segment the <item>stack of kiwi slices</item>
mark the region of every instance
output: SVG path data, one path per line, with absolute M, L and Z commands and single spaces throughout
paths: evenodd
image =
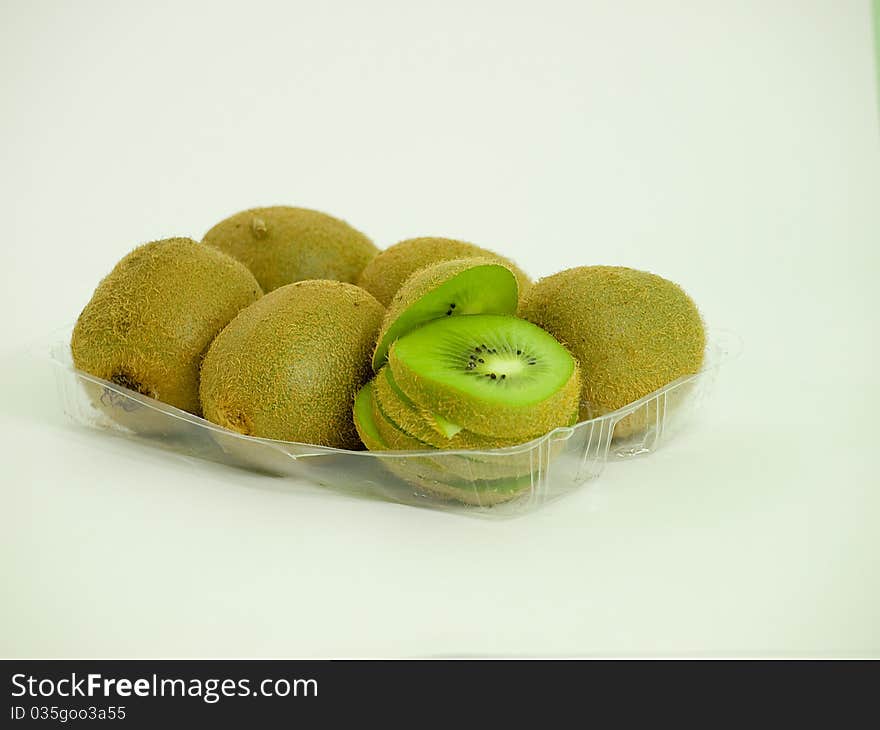
M 515 316 L 519 303 L 519 286 L 514 269 L 496 260 L 478 257 L 439 262 L 412 273 L 393 298 L 383 321 L 372 360 L 375 376 L 360 392 L 354 406 L 354 421 L 363 442 L 372 450 L 432 450 L 475 451 L 471 454 L 418 459 L 419 473 L 413 474 L 408 462 L 405 475 L 427 490 L 470 502 L 488 504 L 509 499 L 528 487 L 529 457 L 507 452 L 500 458 L 489 451 L 523 444 L 577 420 L 580 386 L 579 367 L 570 353 L 547 331 Z M 388 462 L 402 472 L 402 462 Z
M 701 368 L 706 340 L 702 320 L 692 300 L 674 283 L 648 272 L 609 266 L 575 267 L 533 283 L 513 262 L 492 250 L 449 238 L 411 238 L 380 251 L 363 233 L 336 217 L 306 208 L 276 206 L 246 209 L 213 225 L 200 243 L 189 238 L 164 239 L 139 246 L 121 260 L 100 284 L 78 319 L 70 345 L 75 366 L 91 375 L 92 401 L 127 429 L 168 437 L 167 424 L 205 417 L 233 444 L 248 446 L 248 437 L 355 450 L 380 451 L 379 461 L 420 493 L 484 506 L 510 500 L 531 487 L 532 454 L 527 444 L 553 430 L 611 412 Z M 152 407 L 150 419 L 100 392 L 101 383 L 114 392 L 133 391 L 130 401 Z M 619 420 L 614 436 L 627 437 L 646 425 L 631 416 Z M 169 419 L 157 401 L 192 414 L 181 420 Z

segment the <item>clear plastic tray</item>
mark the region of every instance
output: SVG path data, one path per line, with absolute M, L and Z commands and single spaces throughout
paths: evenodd
M 690 420 L 709 394 L 718 366 L 739 348 L 739 342 L 731 333 L 715 332 L 710 336 L 703 371 L 671 382 L 655 392 L 616 411 L 572 426 L 559 428 L 538 439 L 519 446 L 485 451 L 407 451 L 383 452 L 353 451 L 239 435 L 198 417 L 75 369 L 70 355 L 68 334 L 51 349 L 60 397 L 66 414 L 78 423 L 187 455 L 286 478 L 304 479 L 331 490 L 420 507 L 473 513 L 481 516 L 506 517 L 527 513 L 599 476 L 608 460 L 650 453 Z

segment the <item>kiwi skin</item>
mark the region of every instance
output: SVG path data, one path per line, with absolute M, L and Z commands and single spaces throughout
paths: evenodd
M 484 455 L 480 458 L 462 454 L 438 454 L 436 458 L 426 455 L 422 457 L 410 457 L 406 463 L 394 460 L 382 460 L 388 466 L 393 464 L 392 471 L 398 476 L 414 483 L 423 484 L 420 480 L 427 479 L 434 485 L 429 489 L 436 493 L 441 492 L 446 496 L 453 496 L 467 503 L 476 503 L 467 497 L 476 491 L 482 494 L 484 488 L 496 488 L 500 480 L 518 479 L 529 474 L 531 467 L 531 456 L 528 450 L 518 453 L 502 454 L 492 457 Z M 408 451 L 432 451 L 433 447 L 408 433 L 385 412 L 374 397 L 372 407 L 373 421 L 383 443 L 387 444 L 386 449 Z M 507 499 L 512 499 L 518 493 L 502 489 Z
M 390 306 L 393 298 L 407 279 L 417 271 L 429 265 L 443 261 L 467 258 L 487 258 L 505 265 L 516 275 L 521 296 L 529 288 L 531 281 L 527 274 L 517 267 L 513 262 L 493 252 L 470 243 L 458 240 L 438 237 L 421 237 L 402 241 L 382 251 L 365 266 L 356 283 L 371 293 L 386 307 Z
M 78 319 L 72 334 L 71 351 L 75 366 L 85 372 L 199 416 L 199 370 L 203 356 L 214 338 L 239 312 L 262 296 L 262 290 L 252 274 L 241 263 L 217 250 L 203 246 L 188 238 L 171 238 L 144 244 L 126 255 L 100 283 Z
M 363 234 L 342 220 L 315 210 L 285 206 L 276 206 L 249 209 L 228 217 L 211 228 L 204 236 L 203 243 L 221 250 L 239 260 L 249 268 L 267 293 L 281 286 L 301 280 L 335 280 L 354 283 L 370 260 L 379 252 L 376 246 Z
M 350 449 L 362 448 L 353 420 L 353 404 L 358 391 L 371 375 L 370 358 L 385 309 L 367 292 L 349 283 L 320 280 L 299 282 L 280 287 L 240 313 L 216 338 L 203 361 L 200 394 L 206 419 L 237 432 L 260 437 Z
M 548 331 L 567 347 L 579 362 L 583 377 L 580 418 L 585 420 L 606 414 L 645 396 L 677 378 L 698 372 L 702 366 L 706 341 L 703 321 L 693 301 L 678 285 L 655 274 L 622 267 L 593 266 L 569 269 L 542 279 L 531 288 L 521 305 L 521 316 Z M 616 424 L 615 438 L 624 437 L 640 427 L 637 419 L 627 418 Z

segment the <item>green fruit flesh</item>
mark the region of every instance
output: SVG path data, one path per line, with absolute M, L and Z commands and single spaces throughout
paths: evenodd
M 353 412 L 354 424 L 363 444 L 371 451 L 378 451 L 387 450 L 387 445 L 382 438 L 377 428 L 374 418 L 372 407 L 372 383 L 367 383 L 359 390 L 355 400 Z
M 518 306 L 518 288 L 516 278 L 508 267 L 481 259 L 444 261 L 420 271 L 410 277 L 395 297 L 388 311 L 373 359 L 373 366 L 376 371 L 386 362 L 388 347 L 400 337 L 432 320 L 465 315 L 484 314 L 515 314 Z
M 373 395 L 386 415 L 405 432 L 434 448 L 450 450 L 487 450 L 512 446 L 536 438 L 539 434 L 523 438 L 501 438 L 484 436 L 465 430 L 458 426 L 452 427 L 449 421 L 420 407 L 409 398 L 395 382 L 390 367 L 384 367 L 374 380 Z M 437 427 L 437 423 L 450 424 L 445 432 Z
M 467 258 L 488 258 L 503 264 L 512 270 L 517 278 L 521 296 L 531 284 L 529 277 L 509 260 L 491 251 L 466 242 L 447 238 L 429 237 L 422 237 L 402 241 L 382 251 L 368 263 L 357 280 L 357 284 L 371 293 L 385 306 L 390 306 L 395 295 L 413 273 L 438 262 Z
M 527 438 L 565 424 L 576 403 L 579 381 L 574 359 L 553 337 L 537 327 L 514 317 L 495 315 L 474 315 L 440 320 L 428 324 L 396 341 L 390 350 L 390 365 L 394 379 L 404 393 L 419 406 L 475 433 L 496 437 Z

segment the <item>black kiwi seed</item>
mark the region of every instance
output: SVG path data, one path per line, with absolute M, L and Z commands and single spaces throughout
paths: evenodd
M 446 312 L 447 317 L 448 315 L 449 317 L 452 313 L 452 311 L 451 309 Z
M 454 309 L 456 308 L 456 304 L 455 303 L 451 303 L 450 305 L 450 309 Z
M 480 363 L 484 363 L 486 361 L 482 358 L 478 358 L 478 362 Z
M 495 373 L 491 373 L 490 375 L 491 379 L 496 379 L 496 375 Z

